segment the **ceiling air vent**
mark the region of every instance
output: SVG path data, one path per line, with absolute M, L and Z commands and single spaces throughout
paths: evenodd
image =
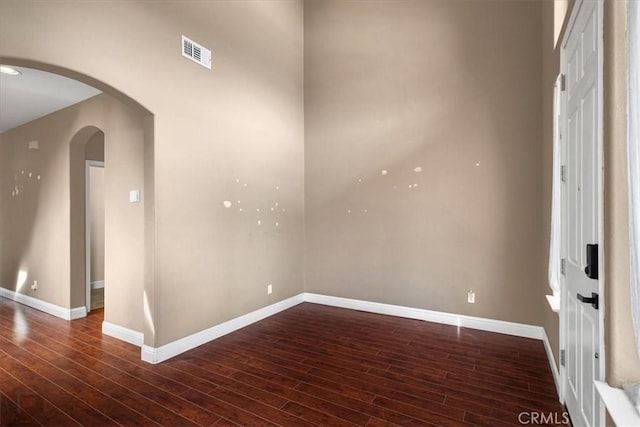
M 191 40 L 183 35 L 182 38 L 182 55 L 203 66 L 211 70 L 212 62 L 212 58 L 210 50 L 195 42 Z

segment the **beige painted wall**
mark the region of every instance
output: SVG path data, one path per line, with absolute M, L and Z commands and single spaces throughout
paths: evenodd
M 303 105 L 303 10 L 301 2 L 208 2 L 196 10 L 175 3 L 46 2 L 2 0 L 0 4 L 0 56 L 69 68 L 122 91 L 155 113 L 145 118 L 143 130 L 114 107 L 101 110 L 100 128 L 110 121 L 124 121 L 126 129 L 108 134 L 123 140 L 144 136 L 145 146 L 117 144 L 106 158 L 145 158 L 145 168 L 113 176 L 111 197 L 123 205 L 122 215 L 113 213 L 111 234 L 122 236 L 106 252 L 129 247 L 145 254 L 136 258 L 113 253 L 113 261 L 131 266 L 106 277 L 144 288 L 149 307 L 145 343 L 157 346 L 295 294 L 303 290 L 303 162 L 307 172 L 307 290 L 543 325 L 552 339 L 556 320 L 545 306 L 546 278 L 549 147 L 548 90 L 558 59 L 545 45 L 546 2 L 397 1 L 393 2 L 309 2 L 306 6 L 306 101 Z M 70 297 L 63 284 L 70 281 L 67 215 L 57 208 L 59 199 L 68 197 L 68 176 L 59 175 L 56 165 L 68 165 L 69 152 L 53 144 L 42 144 L 38 153 L 29 152 L 23 143 L 1 143 L 0 284 L 14 290 L 19 268 L 27 269 L 29 280 L 41 278 L 37 297 L 69 308 L 82 302 L 82 293 Z M 607 236 L 607 294 L 608 373 L 613 383 L 640 376 L 631 341 L 624 255 L 624 156 L 620 104 L 611 98 L 612 143 L 606 146 Z M 133 329 L 142 330 L 141 291 L 107 294 L 107 319 Z M 214 50 L 214 69 L 210 72 L 180 57 L 177 47 L 183 33 Z M 10 134 L 22 142 L 59 133 L 69 139 L 81 126 L 87 105 L 81 105 L 70 129 L 51 119 L 39 135 L 18 128 Z M 622 97 L 620 49 L 610 47 L 607 59 L 612 96 Z M 617 19 L 610 43 L 621 38 L 621 3 L 607 2 L 607 19 Z M 127 191 L 143 188 L 143 205 L 128 205 Z M 477 292 L 477 305 L 467 305 L 464 299 L 470 286 Z M 40 173 L 41 181 L 24 179 L 20 171 Z M 136 233 L 128 235 L 122 224 L 132 218 Z M 10 194 L 17 182 L 21 186 L 21 198 Z M 131 261 L 145 258 L 143 273 Z M 274 295 L 266 297 L 266 284 L 274 283 Z M 142 221 L 147 231 L 143 242 L 139 235 Z
M 104 181 L 104 168 L 95 167 L 91 167 L 89 181 L 89 199 L 91 235 L 90 266 L 90 279 L 91 283 L 100 281 L 104 281 L 104 266 L 105 256 L 104 252 L 105 244 L 105 227 L 104 216 L 105 212 Z
M 640 361 L 635 344 L 632 325 L 630 300 L 628 202 L 626 142 L 626 124 L 627 87 L 626 82 L 627 56 L 626 52 L 627 44 L 626 30 L 627 24 L 626 1 L 607 0 L 605 4 L 605 12 L 604 125 L 604 146 L 605 236 L 605 284 L 606 294 L 605 319 L 605 337 L 607 372 L 607 380 L 610 384 L 618 386 L 625 383 L 640 381 Z
M 92 160 L 104 162 L 104 133 L 97 133 L 89 139 L 85 147 L 85 160 Z
M 11 290 L 16 290 L 15 282 L 20 270 L 28 272 L 27 283 L 20 292 L 63 307 L 72 308 L 83 306 L 85 295 L 84 177 L 85 143 L 100 129 L 105 132 L 105 160 L 110 166 L 105 176 L 106 224 L 106 255 L 109 262 L 106 266 L 105 277 L 112 285 L 105 296 L 105 320 L 138 331 L 142 331 L 143 263 L 131 263 L 131 259 L 144 259 L 144 206 L 128 204 L 128 189 L 143 187 L 143 113 L 130 108 L 104 94 L 3 133 L 0 137 L 0 187 L 4 195 L 3 209 L 0 214 L 5 245 L 0 260 L 0 285 Z M 28 150 L 27 143 L 34 139 L 39 141 L 40 150 Z M 38 280 L 39 289 L 33 292 L 28 285 L 34 280 Z M 19 194 L 14 191 L 17 185 Z
M 68 201 L 68 181 L 56 170 L 58 165 L 68 164 L 68 153 L 53 143 L 48 133 L 33 132 L 24 126 L 0 135 L 0 191 L 3 197 L 3 205 L 0 211 L 0 221 L 2 228 L 3 251 L 0 260 L 0 285 L 5 288 L 36 297 L 63 307 L 70 307 L 69 276 L 69 264 L 68 221 L 65 222 L 65 205 L 58 202 L 60 195 Z M 39 140 L 39 150 L 28 150 L 28 141 Z M 37 293 L 30 290 L 34 279 L 38 281 L 39 289 Z M 52 121 L 51 133 L 55 134 L 60 128 Z
M 541 325 L 546 281 L 546 250 L 542 233 L 541 69 L 541 3 L 536 1 L 509 2 L 497 1 L 367 1 L 322 1 L 305 3 L 305 107 L 306 291 L 532 324 Z M 476 305 L 467 304 L 467 290 L 476 291 Z
M 304 157 L 303 60 L 303 5 L 301 1 L 233 1 L 197 2 L 198 7 L 184 7 L 184 2 L 53 2 L 4 0 L 0 2 L 0 56 L 44 63 L 73 70 L 94 79 L 97 87 L 108 90 L 101 81 L 132 98 L 153 113 L 153 146 L 142 154 L 153 158 L 153 171 L 145 176 L 154 181 L 153 208 L 148 208 L 147 240 L 145 288 L 148 308 L 145 329 L 145 343 L 156 347 L 303 291 L 303 173 Z M 179 47 L 182 33 L 213 50 L 213 70 L 206 69 L 180 56 Z M 268 283 L 275 287 L 272 295 L 265 294 Z M 108 316 L 111 306 L 107 291 L 106 308 Z M 133 304 L 131 310 L 139 313 L 141 304 Z M 224 208 L 224 200 L 233 202 L 231 209 Z M 119 261 L 124 261 L 122 254 L 112 254 Z M 113 282 L 107 271 L 106 282 Z

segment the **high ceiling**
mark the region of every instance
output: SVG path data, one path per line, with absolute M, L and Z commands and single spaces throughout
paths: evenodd
M 21 72 L 21 75 L 13 76 L 0 73 L 0 133 L 4 132 L 26 123 L 87 99 L 101 93 L 99 90 L 77 81 L 56 74 L 28 68 L 3 64 L 11 67 Z

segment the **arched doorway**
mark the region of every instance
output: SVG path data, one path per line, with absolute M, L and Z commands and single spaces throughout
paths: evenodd
M 105 135 L 101 129 L 91 125 L 83 128 L 76 133 L 71 140 L 69 148 L 70 168 L 70 199 L 71 203 L 70 218 L 71 270 L 71 287 L 72 301 L 80 301 L 84 289 L 84 305 L 88 313 L 92 307 L 92 285 L 100 280 L 104 283 L 104 238 L 98 240 L 95 231 L 95 214 L 92 222 L 91 200 L 95 200 L 91 193 L 91 167 L 104 167 L 104 147 Z M 98 261 L 101 257 L 103 261 L 101 265 Z M 94 304 L 94 308 L 99 308 Z
M 141 105 L 117 90 L 92 78 L 57 66 L 10 58 L 0 58 L 0 63 L 43 70 L 75 79 L 100 89 L 103 93 L 66 109 L 63 126 L 56 122 L 48 139 L 64 139 L 66 155 L 54 154 L 47 167 L 56 174 L 57 183 L 66 181 L 66 189 L 45 196 L 50 200 L 55 199 L 56 211 L 43 213 L 57 216 L 59 226 L 66 221 L 66 226 L 58 227 L 60 231 L 68 226 L 66 237 L 62 240 L 58 232 L 53 240 L 34 229 L 34 245 L 46 245 L 56 252 L 64 265 L 57 264 L 57 268 L 66 271 L 59 278 L 41 286 L 56 287 L 56 295 L 66 294 L 66 298 L 60 298 L 53 302 L 72 311 L 77 318 L 78 308 L 87 308 L 87 263 L 86 238 L 85 175 L 86 147 L 90 140 L 101 137 L 105 146 L 103 162 L 113 165 L 113 170 L 105 171 L 105 200 L 113 201 L 105 215 L 105 275 L 110 275 L 119 286 L 114 288 L 110 299 L 115 302 L 105 314 L 105 322 L 136 335 L 134 340 L 122 335 L 116 337 L 141 345 L 145 327 L 143 301 L 144 287 L 153 285 L 153 270 L 145 267 L 152 263 L 154 240 L 152 234 L 155 221 L 153 211 L 153 115 Z M 142 196 L 132 204 L 128 196 L 132 192 Z M 43 175 L 42 185 L 49 184 L 50 175 Z M 44 156 L 46 150 L 40 150 L 39 155 Z M 108 307 L 110 296 L 104 299 Z

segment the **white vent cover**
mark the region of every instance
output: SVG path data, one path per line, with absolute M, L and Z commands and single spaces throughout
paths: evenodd
M 191 40 L 183 35 L 182 38 L 182 55 L 203 66 L 211 70 L 212 64 L 212 56 L 210 50 L 195 42 Z

